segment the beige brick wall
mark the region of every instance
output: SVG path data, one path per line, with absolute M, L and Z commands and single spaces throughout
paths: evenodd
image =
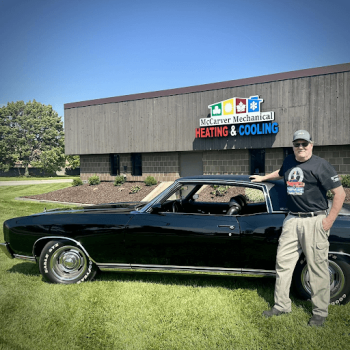
M 318 146 L 314 145 L 313 154 L 314 154 L 325 159 L 334 166 L 335 170 L 340 174 L 350 174 L 350 145 L 334 146 Z
M 350 174 L 350 145 L 334 146 L 320 146 L 314 145 L 313 154 L 325 159 L 331 164 L 339 174 Z M 280 168 L 284 159 L 283 154 L 283 148 L 276 148 L 272 149 L 266 149 L 265 158 L 265 170 L 266 174 L 270 173 Z
M 249 174 L 250 170 L 249 151 L 247 150 L 221 150 L 219 151 L 209 151 L 203 152 L 203 172 L 205 175 L 226 174 L 238 174 L 240 175 L 245 174 Z
M 115 177 L 110 176 L 110 171 L 109 154 L 106 155 L 84 155 L 80 156 L 80 176 L 83 181 L 88 180 L 90 176 L 98 175 L 101 181 L 113 181 Z
M 173 181 L 177 178 L 179 178 L 179 158 L 178 153 L 172 152 L 168 153 L 146 153 L 142 154 L 142 176 L 132 176 L 131 173 L 132 169 L 131 154 L 120 154 L 120 173 L 126 175 L 128 181 L 144 181 L 149 176 L 153 176 L 158 181 Z M 81 178 L 83 181 L 96 174 L 100 177 L 101 181 L 114 181 L 115 177 L 110 175 L 110 170 L 109 155 L 84 155 L 80 157 L 81 163 Z M 124 171 L 124 166 L 126 166 L 126 171 Z
M 284 156 L 283 152 L 283 148 L 275 148 L 273 149 L 266 149 L 265 152 L 265 174 L 268 174 L 273 172 L 276 170 L 280 169 L 281 166 L 283 162 Z
M 158 181 L 172 181 L 180 177 L 179 152 L 166 152 L 162 153 L 146 153 L 142 154 L 142 176 L 131 176 L 132 167 L 130 154 L 120 154 L 120 172 L 126 175 L 128 181 L 144 181 L 147 176 L 152 176 Z M 250 161 L 249 150 L 231 150 L 209 151 L 203 152 L 203 173 L 207 175 L 214 174 L 233 174 L 246 175 L 250 174 Z M 350 174 L 350 145 L 340 146 L 316 146 L 315 144 L 313 153 L 325 159 L 333 165 L 336 171 L 340 174 Z M 98 175 L 102 181 L 114 181 L 115 177 L 110 175 L 110 170 L 109 155 L 83 155 L 80 157 L 81 163 L 80 170 L 83 181 L 94 175 Z M 283 148 L 276 148 L 272 149 L 266 149 L 265 158 L 265 173 L 267 174 L 279 169 L 283 161 Z M 124 173 L 124 166 L 128 168 Z

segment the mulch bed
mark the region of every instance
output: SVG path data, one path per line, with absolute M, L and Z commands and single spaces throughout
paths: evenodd
M 74 187 L 69 187 L 44 194 L 22 197 L 32 199 L 62 202 L 66 202 L 88 204 L 95 204 L 119 202 L 127 202 L 140 201 L 156 188 L 156 186 L 146 186 L 144 182 L 126 182 L 120 186 L 116 186 L 111 182 L 102 182 L 98 185 L 94 185 L 90 186 L 86 184 Z M 140 191 L 136 193 L 130 193 L 131 189 L 136 186 L 142 187 Z

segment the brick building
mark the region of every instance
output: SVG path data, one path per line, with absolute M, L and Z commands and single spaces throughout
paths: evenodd
M 143 180 L 150 175 L 161 181 L 168 181 L 183 176 L 202 174 L 241 174 L 268 173 L 278 169 L 286 155 L 292 152 L 291 143 L 292 134 L 299 129 L 307 129 L 314 139 L 314 154 L 323 157 L 333 165 L 339 174 L 350 174 L 350 63 L 343 64 L 197 86 L 64 104 L 65 112 L 66 153 L 81 155 L 81 179 L 86 180 L 97 173 L 103 181 L 111 181 L 119 174 L 126 174 L 128 180 Z

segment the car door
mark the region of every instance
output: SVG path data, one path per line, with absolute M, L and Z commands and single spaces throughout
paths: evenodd
M 275 265 L 278 242 L 279 237 L 282 231 L 282 227 L 283 221 L 286 215 L 283 213 L 255 213 L 257 214 L 244 215 L 238 218 L 241 229 L 242 259 L 242 269 L 247 270 L 251 269 L 256 270 L 275 270 Z
M 125 238 L 128 251 L 131 258 L 131 264 L 135 266 L 148 265 L 157 265 L 168 266 L 173 265 L 185 267 L 192 266 L 234 268 L 240 268 L 240 232 L 238 220 L 235 216 L 179 213 L 167 212 L 162 212 L 158 213 L 143 213 L 134 216 L 128 225 Z

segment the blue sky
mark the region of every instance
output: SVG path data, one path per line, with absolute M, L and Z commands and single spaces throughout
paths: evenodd
M 26 102 L 34 99 L 44 104 L 50 104 L 63 118 L 65 103 L 197 85 L 350 62 L 349 0 L 240 1 L 232 0 L 178 0 L 174 1 L 158 0 L 0 0 L 0 107 L 11 101 L 22 100 Z

